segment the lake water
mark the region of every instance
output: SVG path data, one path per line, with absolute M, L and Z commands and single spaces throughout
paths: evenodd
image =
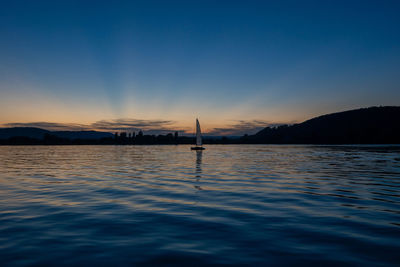
M 193 265 L 216 264 L 255 265 L 311 264 L 338 265 L 395 265 L 400 263 L 400 147 L 358 146 L 209 145 L 204 152 L 191 151 L 188 145 L 173 146 L 0 146 L 0 265 L 92 265 Z

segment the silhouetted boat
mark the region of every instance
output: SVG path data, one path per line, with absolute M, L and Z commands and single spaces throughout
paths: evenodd
M 191 150 L 203 150 L 206 148 L 202 147 L 202 139 L 200 125 L 198 119 L 196 119 L 196 145 L 195 147 L 191 147 Z

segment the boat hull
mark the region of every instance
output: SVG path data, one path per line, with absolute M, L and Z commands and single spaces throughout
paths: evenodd
M 197 146 L 195 147 L 191 147 L 191 150 L 206 150 L 204 149 L 206 148 Z

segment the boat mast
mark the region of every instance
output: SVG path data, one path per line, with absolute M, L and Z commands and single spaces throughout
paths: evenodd
M 202 144 L 201 130 L 200 125 L 198 120 L 196 117 L 196 146 L 200 146 L 201 148 Z

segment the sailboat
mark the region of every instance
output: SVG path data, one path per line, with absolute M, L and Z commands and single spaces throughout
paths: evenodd
M 206 148 L 202 147 L 202 138 L 201 133 L 200 124 L 197 118 L 196 120 L 196 145 L 195 147 L 191 147 L 191 150 L 203 150 Z

